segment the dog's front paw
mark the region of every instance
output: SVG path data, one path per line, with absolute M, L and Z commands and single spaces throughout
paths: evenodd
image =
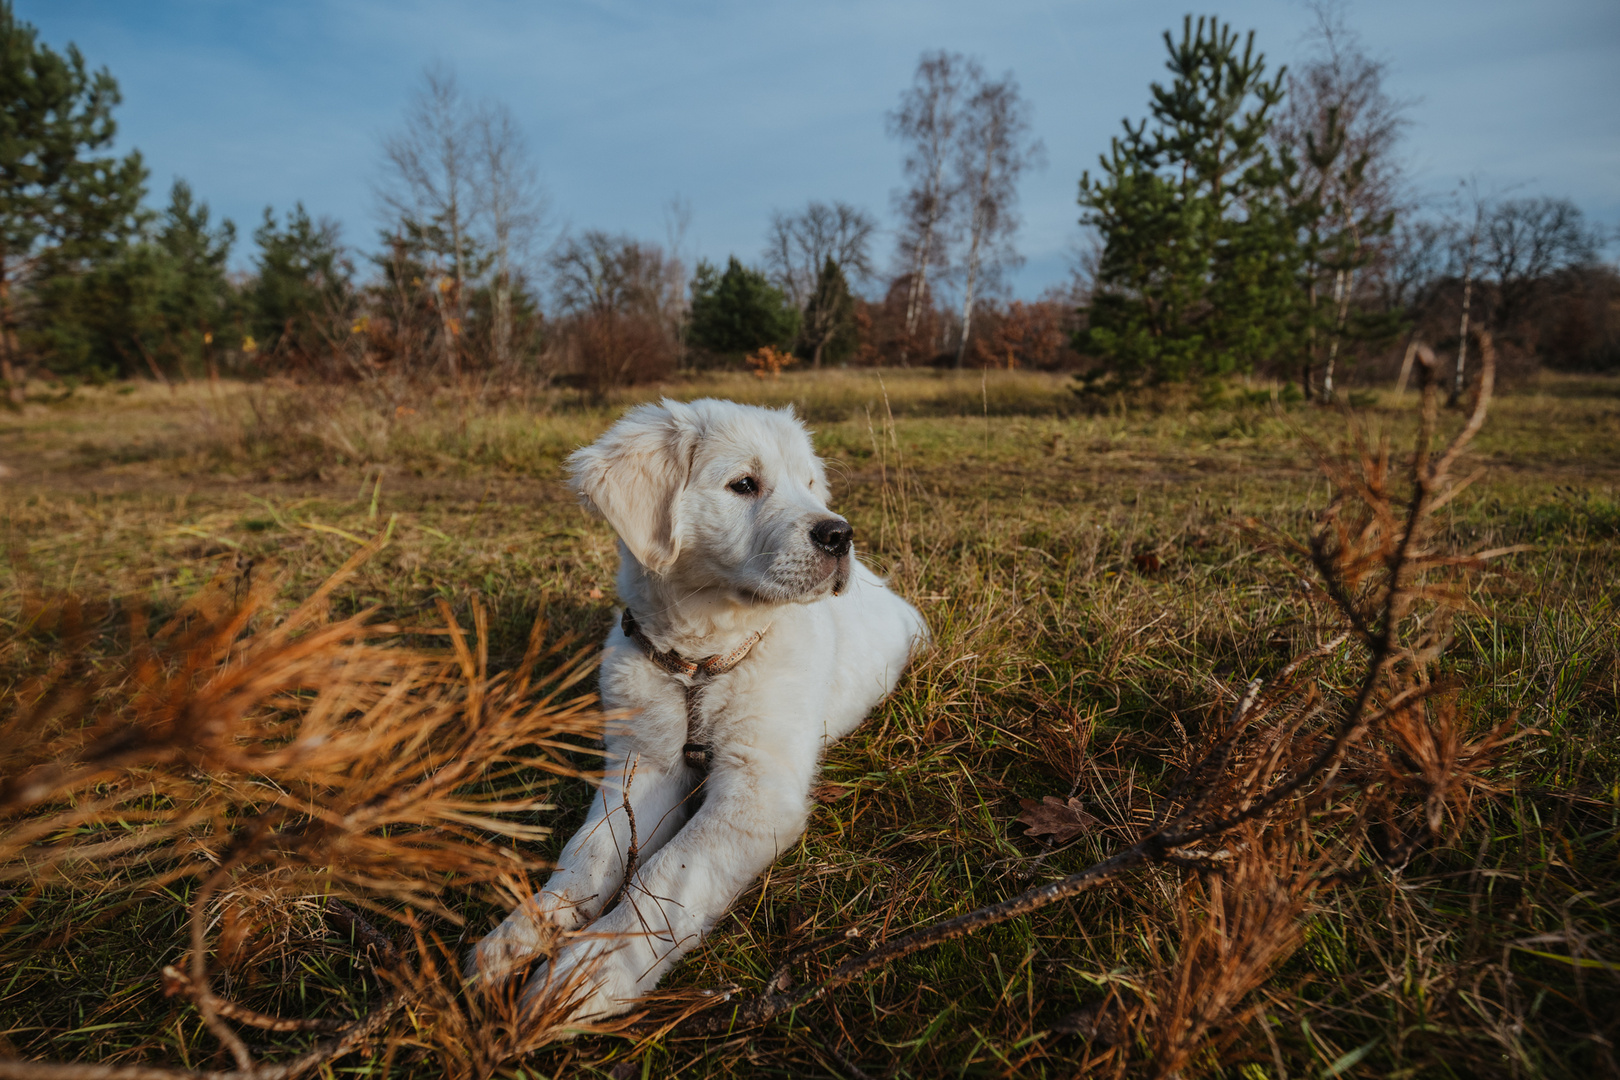
M 576 943 L 559 953 L 555 962 L 543 965 L 529 978 L 522 995 L 522 1006 L 532 1019 L 545 1012 L 557 1009 L 555 1022 L 583 1023 L 617 1015 L 628 1010 L 643 992 L 634 974 L 628 970 L 624 957 L 607 942 L 595 940 Z
M 583 921 L 577 909 L 562 902 L 557 897 L 542 893 L 517 908 L 498 927 L 469 950 L 465 962 L 465 975 L 469 980 L 476 979 L 494 983 L 506 978 L 538 957 L 552 952 L 564 934 L 577 929 Z

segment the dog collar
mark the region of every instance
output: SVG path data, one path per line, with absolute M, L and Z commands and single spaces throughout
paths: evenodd
M 763 637 L 765 630 L 755 631 L 734 650 L 725 656 L 714 655 L 695 661 L 685 659 L 673 650 L 663 651 L 658 649 L 640 628 L 630 609 L 626 607 L 622 615 L 621 626 L 626 636 L 636 643 L 649 659 L 668 673 L 693 678 L 713 678 L 728 672 L 737 666 Z

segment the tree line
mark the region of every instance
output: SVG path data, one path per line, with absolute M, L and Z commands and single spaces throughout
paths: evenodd
M 1522 359 L 1579 367 L 1620 367 L 1620 277 L 1598 258 L 1606 240 L 1569 200 L 1549 197 L 1486 197 L 1472 181 L 1436 211 L 1411 196 L 1399 167 L 1404 108 L 1384 91 L 1385 66 L 1367 55 L 1332 5 L 1318 5 L 1313 54 L 1296 71 L 1270 70 L 1252 32 L 1242 36 L 1218 19 L 1187 16 L 1179 35 L 1164 34 L 1170 80 L 1151 85 L 1148 116 L 1124 129 L 1079 188 L 1084 221 L 1097 235 L 1078 345 L 1107 377 L 1161 382 L 1259 372 L 1287 379 L 1304 397 L 1332 398 L 1348 367 L 1388 355 L 1398 338 L 1417 335 L 1454 356 L 1453 398 L 1462 392 L 1471 333 L 1488 323 L 1499 345 Z
M 30 373 L 81 379 L 288 375 L 309 379 L 554 380 L 602 389 L 711 365 L 931 365 L 1082 370 L 1088 386 L 1263 374 L 1285 378 L 1305 396 L 1331 398 L 1348 373 L 1367 373 L 1409 333 L 1455 352 L 1459 391 L 1471 332 L 1483 322 L 1528 359 L 1586 368 L 1620 366 L 1620 278 L 1599 257 L 1604 241 L 1567 199 L 1490 197 L 1470 183 L 1440 212 L 1413 199 L 1400 169 L 1403 108 L 1384 91 L 1384 66 L 1368 57 L 1331 7 L 1322 7 L 1313 52 L 1296 70 L 1271 69 L 1253 39 L 1210 17 L 1165 34 L 1169 81 L 1152 83 L 1147 118 L 1131 121 L 1079 186 L 1080 217 L 1094 243 L 1079 259 L 1073 283 L 1032 302 L 1008 300 L 1008 273 L 1018 267 L 1019 179 L 1045 157 L 1017 80 L 957 53 L 926 52 L 886 123 L 902 152 L 903 185 L 892 197 L 894 249 L 880 266 L 876 217 L 842 200 L 819 200 L 771 215 L 759 260 L 688 264 L 681 254 L 689 206 L 672 201 L 663 242 L 599 230 L 557 231 L 532 152 L 506 105 L 468 99 L 448 69 L 425 71 L 398 129 L 380 143 L 374 196 L 385 225 L 368 253 L 345 245 L 338 224 L 296 205 L 278 214 L 268 207 L 252 234 L 251 270 L 232 271 L 239 231 L 177 180 L 162 210 L 148 208 L 148 169 L 139 153 L 112 154 L 119 87 L 106 69 L 92 71 L 74 46 L 58 54 L 0 0 L 0 372 L 15 398 Z

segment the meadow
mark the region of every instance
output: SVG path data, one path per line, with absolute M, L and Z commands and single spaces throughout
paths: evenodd
M 387 538 L 328 598 L 334 619 L 365 611 L 386 626 L 422 626 L 443 610 L 482 632 L 481 672 L 523 665 L 538 615 L 552 640 L 597 641 L 614 620 L 615 539 L 577 507 L 561 482 L 561 460 L 639 399 L 712 396 L 795 407 L 811 426 L 863 555 L 924 611 L 937 639 L 877 714 L 829 754 L 808 832 L 675 972 L 670 987 L 760 989 L 784 961 L 805 982 L 846 953 L 1007 897 L 1100 860 L 1140 831 L 1252 678 L 1269 678 L 1338 628 L 1286 544 L 1309 535 L 1339 491 L 1318 460 L 1386 438 L 1399 456 L 1415 429 L 1415 394 L 1365 390 L 1344 410 L 1294 404 L 1263 384 L 1085 397 L 1057 374 L 849 370 L 755 378 L 712 374 L 596 399 L 560 389 L 450 391 L 197 382 L 46 389 L 0 421 L 0 508 L 7 551 L 0 586 L 0 715 L 21 715 L 32 683 L 64 656 L 66 637 L 33 617 L 47 596 L 102 602 L 89 651 L 103 669 L 128 648 L 132 610 L 158 625 L 232 560 L 274 562 L 282 575 L 267 610 L 286 614 L 374 537 Z M 1439 511 L 1437 542 L 1459 553 L 1515 548 L 1469 578 L 1443 660 L 1464 738 L 1508 725 L 1514 737 L 1461 803 L 1446 803 L 1436 840 L 1390 866 L 1364 850 L 1357 873 L 1309 894 L 1287 945 L 1174 1066 L 1176 1074 L 1235 1077 L 1613 1076 L 1620 1028 L 1620 744 L 1620 379 L 1542 374 L 1501 391 L 1461 473 L 1486 470 Z M 768 1024 L 715 1034 L 677 1026 L 571 1038 L 489 1069 L 526 1077 L 1162 1074 L 1167 1061 L 1154 1026 L 1194 944 L 1207 874 L 1158 864 L 1106 888 L 909 956 Z M 185 956 L 190 877 L 141 891 L 113 875 L 12 879 L 0 895 L 0 1056 L 225 1070 L 231 1061 L 181 996 L 165 996 L 161 969 Z M 306 898 L 232 970 L 232 990 L 261 1007 L 354 1016 L 378 988 L 351 945 Z M 407 1010 L 396 1035 L 323 1067 L 326 1075 L 438 1075 L 456 1071 Z M 451 949 L 484 933 L 503 914 L 496 892 L 450 885 L 431 927 Z M 583 814 L 588 781 L 564 778 L 525 819 L 565 837 Z M 1047 796 L 1081 811 L 1063 842 L 1026 830 L 1027 814 Z M 1325 695 L 1354 677 L 1351 659 L 1333 656 L 1320 673 Z M 543 858 L 557 838 L 513 840 Z

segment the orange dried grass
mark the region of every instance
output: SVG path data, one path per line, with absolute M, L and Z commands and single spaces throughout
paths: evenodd
M 379 535 L 283 620 L 267 611 L 280 580 L 275 566 L 239 559 L 229 562 L 173 619 L 149 637 L 140 617 L 131 617 L 128 655 L 98 662 L 90 652 L 97 624 L 110 612 L 67 600 L 29 602 L 23 634 L 55 633 L 63 656 L 20 686 L 0 727 L 0 882 L 32 886 L 83 885 L 139 897 L 186 877 L 198 881 L 189 903 L 190 952 L 184 964 L 165 968 L 165 989 L 191 1000 L 245 1077 L 294 1077 L 378 1037 L 440 1048 L 463 1064 L 448 1074 L 487 1075 L 500 1061 L 557 1035 L 560 1015 L 519 1015 L 511 1000 L 460 1001 L 460 976 L 428 924 L 462 920 L 444 899 L 452 888 L 520 899 L 540 864 L 517 845 L 545 837 L 550 784 L 577 771 L 566 755 L 601 730 L 595 696 L 579 692 L 594 652 L 567 639 L 547 644 L 544 621 L 535 623 L 524 660 L 513 671 L 489 674 L 485 610 L 475 599 L 470 639 L 442 603 L 443 627 L 414 631 L 449 639 L 449 651 L 408 646 L 401 627 L 374 623 L 370 611 L 332 622 L 328 615 L 332 593 L 387 541 Z M 392 990 L 361 1019 L 267 1016 L 215 994 L 212 976 L 264 947 L 265 931 L 322 916 L 342 922 L 375 946 L 377 972 Z M 240 1025 L 276 1031 L 326 1031 L 332 1037 L 287 1062 L 258 1061 L 234 1029 Z M 409 927 L 415 948 L 398 950 L 358 912 L 371 911 Z M 0 1061 L 0 1075 L 54 1075 L 55 1064 Z M 121 1067 L 92 1067 L 99 1075 L 137 1075 Z M 412 1002 L 408 1037 L 396 1018 Z M 64 1075 L 82 1075 L 86 1066 L 63 1065 Z

